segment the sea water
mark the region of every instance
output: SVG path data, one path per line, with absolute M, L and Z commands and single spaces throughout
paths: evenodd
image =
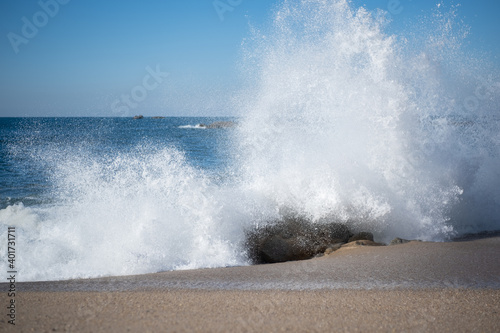
M 235 128 L 206 129 L 198 125 L 222 119 L 186 118 L 146 119 L 104 118 L 9 118 L 0 119 L 0 238 L 7 239 L 7 226 L 16 226 L 19 280 L 49 280 L 144 273 L 168 270 L 243 265 L 248 264 L 244 246 L 245 231 L 291 214 L 299 214 L 314 223 L 333 220 L 346 224 L 353 230 L 371 231 L 380 242 L 396 237 L 444 241 L 460 234 L 500 229 L 500 86 L 498 69 L 484 59 L 462 49 L 467 29 L 457 23 L 455 8 L 440 7 L 406 31 L 393 31 L 383 12 L 369 12 L 342 0 L 286 1 L 276 9 L 271 26 L 253 30 L 243 46 L 242 71 L 248 83 L 233 102 Z M 2 266 L 7 262 L 6 242 L 0 242 Z

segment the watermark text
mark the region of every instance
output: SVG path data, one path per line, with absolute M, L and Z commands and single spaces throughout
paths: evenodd
M 224 21 L 225 17 L 223 16 L 228 12 L 232 12 L 235 8 L 236 7 L 241 5 L 243 1 L 244 0 L 217 0 L 213 1 L 213 6 L 215 10 L 219 17 L 220 21 Z
M 60 5 L 65 5 L 71 0 L 39 0 L 38 4 L 41 10 L 34 13 L 30 19 L 24 15 L 21 19 L 23 24 L 21 28 L 20 34 L 13 32 L 8 32 L 7 37 L 12 47 L 13 50 L 17 55 L 20 51 L 20 46 L 28 44 L 31 39 L 35 38 L 38 34 L 40 29 L 47 25 L 51 18 L 54 18 L 58 13 L 60 9 Z
M 147 98 L 149 92 L 157 88 L 165 79 L 169 74 L 166 72 L 161 72 L 160 65 L 156 65 L 156 68 L 153 70 L 149 65 L 145 69 L 148 74 L 145 75 L 142 80 L 142 83 L 133 87 L 129 94 L 122 94 L 119 99 L 114 100 L 111 106 L 112 111 L 116 114 L 120 114 L 125 116 L 129 114 L 130 109 L 134 109 L 142 102 Z
M 7 297 L 8 295 L 8 302 L 7 311 L 8 323 L 15 326 L 16 320 L 16 276 L 17 272 L 16 267 L 16 240 L 15 227 L 8 227 L 7 240 L 7 244 L 8 262 L 7 266 L 8 268 L 7 272 L 8 290 Z

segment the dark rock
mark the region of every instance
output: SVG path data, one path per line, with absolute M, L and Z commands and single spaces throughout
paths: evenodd
M 250 259 L 255 263 L 272 263 L 307 259 L 311 258 L 317 254 L 322 253 L 333 244 L 340 243 L 345 243 L 352 235 L 349 230 L 344 224 L 332 222 L 319 224 L 313 223 L 303 217 L 286 217 L 281 220 L 272 222 L 263 227 L 248 231 L 247 234 L 246 245 Z
M 313 254 L 313 252 L 306 248 L 304 246 L 301 239 L 289 238 L 285 239 L 278 235 L 273 235 L 264 241 L 260 250 L 263 261 L 268 263 L 283 262 L 295 260 L 302 260 L 310 258 Z
M 142 115 L 137 115 L 132 118 L 134 119 L 142 119 L 145 117 Z
M 154 116 L 150 118 L 154 119 L 165 119 L 165 117 L 163 116 Z
M 359 240 L 367 240 L 374 241 L 374 237 L 372 233 L 368 232 L 359 232 L 350 238 L 348 242 L 351 242 Z
M 410 240 L 403 239 L 399 238 L 396 238 L 392 240 L 389 245 L 395 245 L 402 244 L 410 242 Z

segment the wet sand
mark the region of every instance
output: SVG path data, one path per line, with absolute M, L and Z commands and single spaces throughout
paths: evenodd
M 0 320 L 0 330 L 27 332 L 77 331 L 88 332 L 164 331 L 187 332 L 279 332 L 283 331 L 314 332 L 402 331 L 419 332 L 435 331 L 452 332 L 500 332 L 500 236 L 485 239 L 461 242 L 439 243 L 414 242 L 397 246 L 344 248 L 328 256 L 305 261 L 268 265 L 168 272 L 135 276 L 51 282 L 16 283 L 16 326 L 9 325 L 4 314 Z M 0 297 L 0 306 L 5 309 L 8 301 L 7 293 L 3 292 Z M 3 291 L 7 284 L 0 284 Z

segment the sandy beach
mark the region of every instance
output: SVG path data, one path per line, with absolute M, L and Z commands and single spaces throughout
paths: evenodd
M 0 321 L 1 331 L 38 332 L 69 331 L 88 332 L 167 331 L 176 332 L 358 332 L 364 331 L 377 332 L 398 331 L 421 332 L 437 331 L 450 332 L 500 332 L 500 236 L 469 241 L 440 243 L 416 242 L 393 246 L 343 248 L 327 256 L 299 262 L 253 266 L 167 272 L 135 276 L 111 277 L 54 282 L 16 283 L 16 326 L 8 324 L 5 314 Z M 4 310 L 10 300 L 6 292 L 2 292 L 0 300 Z M 5 283 L 0 286 L 5 291 L 9 287 Z

